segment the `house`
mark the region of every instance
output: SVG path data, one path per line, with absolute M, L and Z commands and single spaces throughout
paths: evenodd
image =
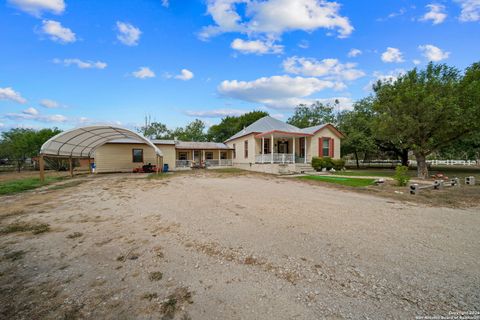
M 223 143 L 209 142 L 190 142 L 174 140 L 149 140 L 163 153 L 163 164 L 167 164 L 170 170 L 188 170 L 193 167 L 200 166 L 210 168 L 231 166 L 243 169 L 271 173 L 285 173 L 302 172 L 312 170 L 310 163 L 313 157 L 317 156 L 322 157 L 340 158 L 340 149 L 342 134 L 332 124 L 327 124 L 301 129 L 266 115 L 228 139 Z M 95 149 L 95 156 L 96 172 L 129 172 L 148 163 L 155 164 L 156 158 L 155 152 L 151 146 L 143 142 L 132 139 L 118 139 L 107 143 Z
M 313 157 L 330 157 L 336 159 L 340 158 L 340 150 L 342 133 L 330 124 L 325 124 L 301 129 L 271 117 L 267 116 L 258 120 L 226 140 L 225 144 L 233 150 L 233 163 L 235 167 L 262 172 L 275 173 L 301 172 L 311 169 L 310 163 Z
M 170 170 L 188 170 L 195 166 L 219 167 L 232 166 L 232 159 L 233 151 L 226 145 L 222 143 L 208 142 L 189 142 L 174 140 L 151 140 L 151 142 L 161 150 L 163 154 L 163 164 L 167 164 Z M 132 139 L 118 139 L 100 146 L 95 152 L 95 158 L 96 172 L 102 173 L 111 172 L 132 172 L 133 168 L 138 168 L 149 163 L 156 164 L 155 152 L 150 146 L 142 142 Z

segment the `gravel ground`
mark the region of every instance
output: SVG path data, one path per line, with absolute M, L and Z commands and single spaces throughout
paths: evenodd
M 273 177 L 255 174 L 231 175 L 201 172 L 175 175 L 170 178 L 149 180 L 139 175 L 105 175 L 87 179 L 80 184 L 1 198 L 0 221 L 3 229 L 15 223 L 34 224 L 47 223 L 51 227 L 47 232 L 35 234 L 29 231 L 0 234 L 0 318 L 11 319 L 258 319 L 413 319 L 417 316 L 447 315 L 455 311 L 480 311 L 480 209 L 435 208 Z

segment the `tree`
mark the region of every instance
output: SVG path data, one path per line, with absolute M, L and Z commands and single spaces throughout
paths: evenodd
M 417 176 L 425 179 L 428 175 L 426 159 L 431 153 L 451 144 L 480 130 L 480 64 L 476 63 L 469 67 L 463 75 L 455 68 L 442 64 L 435 64 L 431 63 L 423 70 L 414 69 L 394 81 L 379 81 L 374 87 L 374 109 L 376 113 L 375 127 L 379 135 L 392 142 L 399 148 L 412 150 L 417 160 Z
M 235 134 L 256 121 L 261 118 L 268 116 L 268 113 L 263 111 L 252 111 L 239 116 L 228 116 L 222 119 L 220 123 L 216 125 L 211 126 L 208 131 L 208 139 L 217 142 L 222 142 L 226 140 Z
M 15 128 L 2 133 L 2 139 L 0 143 L 2 150 L 2 154 L 7 156 L 10 161 L 15 161 L 18 171 L 20 171 L 27 158 L 33 157 L 38 155 L 41 147 L 47 140 L 61 132 L 58 128 L 48 129 L 50 128 L 38 130 L 18 128 Z
M 286 122 L 290 124 L 300 128 L 304 128 L 318 125 L 328 123 L 335 123 L 335 117 L 333 112 L 334 108 L 333 106 L 323 104 L 317 101 L 309 106 L 302 104 L 296 107 L 294 113 Z
M 374 115 L 373 107 L 373 100 L 371 96 L 358 101 L 354 105 L 352 111 L 344 111 L 338 115 L 338 127 L 345 135 L 341 145 L 342 153 L 353 153 L 356 159 L 357 167 L 359 167 L 359 154 L 363 152 L 364 158 L 377 151 L 376 140 L 372 131 L 372 119 Z
M 166 125 L 159 122 L 152 122 L 150 116 L 146 116 L 145 119 L 145 123 L 143 127 L 137 128 L 137 132 L 138 132 L 151 139 L 171 139 L 172 134 L 170 130 L 169 131 Z
M 184 128 L 177 128 L 171 133 L 174 137 L 180 140 L 187 141 L 207 141 L 207 136 L 204 131 L 206 126 L 204 122 L 198 119 L 196 119 L 190 123 Z

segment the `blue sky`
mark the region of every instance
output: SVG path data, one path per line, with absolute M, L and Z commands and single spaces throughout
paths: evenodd
M 94 123 L 114 123 L 131 128 L 141 125 L 146 114 L 170 127 L 182 126 L 199 117 L 209 125 L 218 123 L 223 115 L 237 115 L 254 109 L 266 110 L 279 119 L 286 120 L 296 104 L 339 99 L 342 109 L 349 109 L 353 101 L 368 95 L 371 81 L 393 77 L 416 66 L 421 67 L 431 60 L 463 68 L 480 59 L 480 0 L 425 1 L 387 0 L 360 1 L 284 0 L 121 0 L 113 1 L 45 0 L 7 0 L 0 3 L 0 131 L 19 126 L 37 128 L 57 126 L 64 129 Z

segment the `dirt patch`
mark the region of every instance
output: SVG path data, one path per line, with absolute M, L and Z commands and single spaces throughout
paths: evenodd
M 480 242 L 478 238 L 480 219 L 478 208 L 455 208 L 410 201 L 414 196 L 404 195 L 406 200 L 373 196 L 371 190 L 353 192 L 348 188 L 315 184 L 260 174 L 200 170 L 192 173 L 173 174 L 165 180 L 147 179 L 140 175 L 99 175 L 72 188 L 31 192 L 2 198 L 0 213 L 1 230 L 13 230 L 0 235 L 0 318 L 11 319 L 130 319 L 134 318 L 159 319 L 356 319 L 360 317 L 374 319 L 393 319 L 414 318 L 419 315 L 446 315 L 453 310 L 477 310 L 480 303 Z M 33 235 L 32 225 L 47 224 L 55 231 Z

